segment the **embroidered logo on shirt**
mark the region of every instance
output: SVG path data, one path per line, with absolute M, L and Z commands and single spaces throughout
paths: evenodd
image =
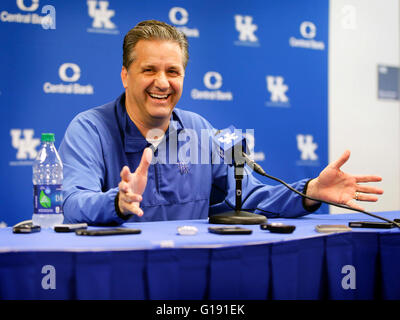
M 178 167 L 181 174 L 185 174 L 189 173 L 189 165 L 187 163 L 180 161 L 178 163 Z

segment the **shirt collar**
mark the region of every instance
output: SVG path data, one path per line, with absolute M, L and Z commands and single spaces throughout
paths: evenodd
M 125 92 L 117 100 L 117 111 L 120 127 L 122 129 L 123 135 L 125 152 L 141 152 L 147 147 L 151 145 L 148 143 L 134 123 L 129 117 L 126 111 L 125 102 Z M 168 139 L 168 136 L 174 133 L 178 133 L 184 128 L 181 120 L 178 116 L 174 109 L 171 116 L 171 117 L 169 126 L 165 135 L 165 138 Z

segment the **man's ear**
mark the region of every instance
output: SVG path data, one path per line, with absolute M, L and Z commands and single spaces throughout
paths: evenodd
M 123 66 L 121 72 L 121 78 L 124 88 L 126 89 L 128 85 L 127 84 L 128 71 L 127 70 L 125 67 L 126 66 Z

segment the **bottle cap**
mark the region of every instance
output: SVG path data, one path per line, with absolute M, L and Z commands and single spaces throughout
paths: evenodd
M 54 133 L 42 133 L 41 137 L 41 141 L 44 142 L 54 142 L 55 140 Z

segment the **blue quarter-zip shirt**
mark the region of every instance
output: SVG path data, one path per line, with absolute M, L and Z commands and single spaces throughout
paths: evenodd
M 153 155 L 155 159 L 167 159 L 167 161 L 156 161 L 149 166 L 148 180 L 140 206 L 145 214 L 141 217 L 134 215 L 122 218 L 116 211 L 115 204 L 121 170 L 126 164 L 133 173 L 138 166 L 144 149 L 150 145 L 127 115 L 125 107 L 125 93 L 112 102 L 78 114 L 71 122 L 60 145 L 59 153 L 64 165 L 63 195 L 64 199 L 64 223 L 72 223 L 85 222 L 89 224 L 120 224 L 126 221 L 184 220 L 193 219 L 204 219 L 211 215 L 232 210 L 235 204 L 235 184 L 233 167 L 223 163 L 218 164 L 206 163 L 192 163 L 185 161 L 168 161 L 172 156 L 169 148 L 158 148 Z M 270 186 L 263 184 L 248 171 L 243 180 L 243 209 L 249 210 L 258 208 L 270 212 L 270 214 L 256 210 L 251 211 L 269 216 L 294 217 L 304 215 L 311 212 L 304 208 L 302 198 L 283 186 Z M 196 145 L 198 157 L 204 157 L 204 147 L 200 144 L 201 130 L 214 130 L 210 123 L 197 114 L 175 108 L 171 116 L 169 127 L 164 137 L 167 147 L 169 142 L 178 143 L 178 151 L 186 145 L 185 141 L 172 141 L 177 135 L 181 136 L 187 130 L 198 133 L 199 141 Z M 291 185 L 298 190 L 303 191 L 308 178 Z M 213 156 L 210 149 L 209 159 Z

